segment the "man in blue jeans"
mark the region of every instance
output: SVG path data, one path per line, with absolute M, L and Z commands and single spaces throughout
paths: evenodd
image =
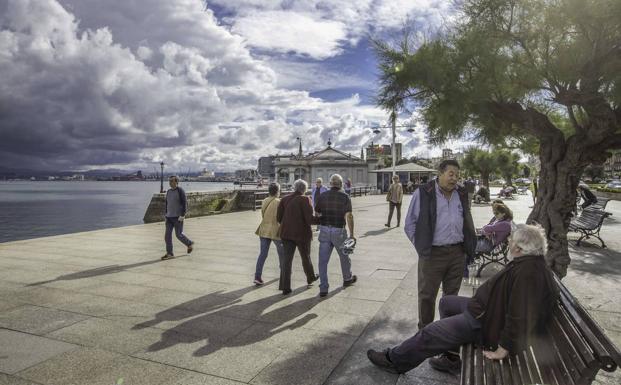
M 169 181 L 170 189 L 166 192 L 165 209 L 166 228 L 165 232 L 166 254 L 160 259 L 165 260 L 174 258 L 172 240 L 172 232 L 174 228 L 177 239 L 187 246 L 187 254 L 192 253 L 194 242 L 187 238 L 183 232 L 183 223 L 187 209 L 187 201 L 185 192 L 182 188 L 178 186 L 179 181 L 177 176 L 170 176 Z
M 318 200 L 315 204 L 315 211 L 320 215 L 319 252 L 319 258 L 320 296 L 325 297 L 328 293 L 329 284 L 328 281 L 327 266 L 334 247 L 336 248 L 340 261 L 343 279 L 343 286 L 347 287 L 352 285 L 357 281 L 357 277 L 351 273 L 351 261 L 348 255 L 343 252 L 343 243 L 347 238 L 347 231 L 344 226 L 347 224 L 349 231 L 349 236 L 354 239 L 354 225 L 351 201 L 350 197 L 342 190 L 343 186 L 343 178 L 338 174 L 333 174 L 330 179 L 330 189 L 320 195 Z

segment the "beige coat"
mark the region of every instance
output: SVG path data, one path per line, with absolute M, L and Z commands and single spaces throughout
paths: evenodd
M 277 221 L 277 212 L 280 200 L 281 199 L 271 196 L 263 200 L 261 210 L 262 216 L 262 220 L 260 224 L 255 233 L 257 235 L 260 237 L 272 239 L 276 240 L 280 240 L 278 235 L 279 231 L 279 224 Z
M 386 198 L 387 201 L 392 201 L 392 202 L 397 204 L 401 204 L 403 196 L 403 189 L 401 183 L 392 183 L 389 188 Z M 397 197 L 397 201 L 394 201 L 394 199 L 392 199 L 393 193 L 394 192 L 395 193 Z

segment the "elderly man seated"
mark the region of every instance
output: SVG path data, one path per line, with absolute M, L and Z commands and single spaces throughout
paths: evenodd
M 499 360 L 505 358 L 509 353 L 516 354 L 528 348 L 536 337 L 545 330 L 545 325 L 550 318 L 552 308 L 558 297 L 558 290 L 554 282 L 552 272 L 547 266 L 543 256 L 548 246 L 543 229 L 538 226 L 521 224 L 516 226 L 509 243 L 511 262 L 501 271 L 482 284 L 472 298 L 456 296 L 445 296 L 440 300 L 439 309 L 441 319 L 426 326 L 416 334 L 399 345 L 382 351 L 370 350 L 366 353 L 370 361 L 379 368 L 392 373 L 404 373 L 420 365 L 425 359 L 438 355 L 430 360 L 430 364 L 434 369 L 458 374 L 461 366 L 459 355 L 455 353 L 462 344 L 477 343 L 485 349 L 484 353 L 487 358 Z

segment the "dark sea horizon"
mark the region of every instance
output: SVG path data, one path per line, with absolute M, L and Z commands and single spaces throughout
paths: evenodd
M 159 193 L 160 181 L 128 182 L 98 181 L 0 181 L 0 243 L 49 236 L 141 224 L 146 210 L 154 193 Z M 233 190 L 233 183 L 205 182 L 182 182 L 181 186 L 187 191 L 208 191 Z

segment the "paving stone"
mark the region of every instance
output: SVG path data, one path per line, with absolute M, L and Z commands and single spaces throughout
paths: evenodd
M 0 328 L 0 372 L 8 374 L 13 374 L 63 353 L 77 349 L 76 345 L 15 331 Z
M 86 346 L 100 348 L 110 351 L 126 354 L 131 354 L 159 341 L 162 331 L 158 329 L 150 328 L 134 328 L 132 323 L 125 321 L 115 321 L 99 318 L 91 318 L 47 334 L 46 336 L 54 339 Z
M 0 373 L 0 385 L 41 385 L 36 383 L 13 376 Z
M 53 309 L 28 305 L 26 305 L 0 313 L 0 326 L 10 329 L 41 335 L 76 323 L 90 317 L 84 315 Z

